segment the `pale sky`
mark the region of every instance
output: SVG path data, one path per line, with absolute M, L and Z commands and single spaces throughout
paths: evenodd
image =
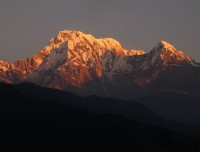
M 152 49 L 157 42 L 161 40 L 165 40 L 173 45 L 178 49 L 182 50 L 189 56 L 200 62 L 200 0 L 0 0 L 0 60 L 7 60 L 12 61 L 25 58 L 38 52 L 49 43 L 50 38 L 56 35 L 60 30 L 67 29 L 79 30 L 85 33 L 92 34 L 95 38 L 106 37 L 111 37 L 119 41 L 123 47 L 128 49 L 132 48 L 137 49 L 142 49 L 148 52 Z

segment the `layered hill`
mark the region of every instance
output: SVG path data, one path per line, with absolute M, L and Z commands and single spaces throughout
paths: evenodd
M 148 53 L 146 53 L 142 50 L 128 50 L 123 48 L 119 42 L 111 38 L 97 39 L 89 34 L 85 34 L 79 31 L 65 30 L 60 32 L 50 40 L 49 45 L 45 46 L 40 52 L 26 59 L 18 60 L 13 63 L 9 63 L 6 61 L 0 61 L 0 81 L 8 83 L 18 83 L 26 81 L 35 83 L 41 86 L 69 91 L 85 96 L 93 94 L 104 96 L 114 97 L 126 99 L 131 99 L 140 97 L 153 92 L 169 90 L 173 90 L 181 92 L 187 92 L 193 94 L 198 94 L 200 80 L 199 79 L 200 64 L 185 55 L 182 51 L 178 50 L 173 46 L 165 41 L 161 41 Z
M 133 151 L 140 150 L 145 151 L 149 150 L 156 151 L 199 151 L 200 147 L 199 144 L 200 138 L 182 133 L 181 132 L 181 128 L 187 130 L 187 126 L 174 123 L 161 118 L 156 115 L 141 104 L 134 102 L 126 102 L 114 99 L 91 96 L 92 97 L 83 98 L 70 93 L 52 89 L 44 88 L 31 84 L 25 84 L 13 85 L 0 83 L 0 111 L 1 121 L 0 134 L 1 143 L 0 147 L 2 151 L 106 151 Z M 155 124 L 154 122 L 171 124 L 174 127 L 178 127 L 177 132 Z M 146 123 L 140 121 L 147 119 L 154 124 L 150 124 Z M 65 102 L 58 101 L 65 98 Z M 85 107 L 80 106 L 81 102 Z M 41 96 L 37 94 L 43 94 Z M 56 98 L 57 96 L 61 98 Z

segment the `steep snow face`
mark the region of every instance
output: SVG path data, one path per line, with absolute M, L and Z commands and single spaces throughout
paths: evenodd
M 60 48 L 56 48 L 49 53 L 50 54 L 46 56 L 46 57 L 39 68 L 39 72 L 40 71 L 44 70 L 42 71 L 52 70 L 56 68 L 58 66 L 65 62 L 66 57 L 67 47 L 66 42 L 64 42 L 60 44 L 59 47 Z
M 57 71 L 58 67 L 65 63 L 66 58 L 67 46 L 66 42 L 62 42 L 64 43 L 59 44 L 59 47 L 55 48 L 52 50 L 50 52 L 43 60 L 39 67 L 35 72 L 27 74 L 27 76 L 28 80 L 37 84 L 39 84 L 43 86 L 46 86 L 51 80 L 54 75 L 55 72 Z
M 132 71 L 132 65 L 128 62 L 127 62 L 129 58 L 129 56 L 120 56 L 113 52 L 106 52 L 102 57 L 102 68 L 104 76 L 105 77 L 109 80 L 111 81 L 114 78 L 119 74 L 126 73 L 128 73 Z

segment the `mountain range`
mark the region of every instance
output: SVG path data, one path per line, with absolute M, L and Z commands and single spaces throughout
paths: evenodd
M 0 61 L 0 81 L 13 84 L 24 82 L 31 82 L 44 87 L 58 89 L 72 92 L 82 96 L 95 95 L 124 99 L 139 99 L 147 95 L 154 93 L 166 91 L 172 91 L 199 96 L 200 85 L 199 71 L 200 73 L 200 64 L 195 61 L 173 46 L 165 41 L 158 42 L 149 53 L 145 53 L 145 51 L 132 49 L 128 50 L 123 48 L 119 42 L 111 38 L 105 38 L 95 39 L 92 35 L 83 33 L 79 31 L 69 30 L 62 30 L 55 37 L 51 38 L 49 44 L 46 46 L 38 53 L 25 59 L 21 59 L 11 63 L 7 61 Z
M 44 47 L 41 51 L 25 59 L 21 59 L 11 63 L 7 61 L 0 61 L 0 129 L 1 151 L 20 151 L 41 150 L 45 151 L 72 150 L 79 150 L 83 151 L 90 150 L 94 151 L 109 150 L 117 151 L 136 150 L 178 150 L 199 151 L 200 137 L 200 64 L 167 42 L 162 40 L 156 44 L 151 51 L 147 53 L 143 50 L 127 49 L 123 48 L 119 42 L 112 38 L 104 38 L 96 39 L 92 35 L 72 30 L 62 30 L 55 37 L 51 38 L 49 44 Z

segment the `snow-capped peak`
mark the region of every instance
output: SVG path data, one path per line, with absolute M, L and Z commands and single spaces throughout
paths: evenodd
M 57 35 L 55 37 L 51 38 L 49 45 L 50 43 L 50 45 L 55 46 L 59 45 L 59 44 L 64 42 L 65 40 L 66 42 L 71 40 L 76 41 L 78 40 L 76 39 L 80 39 L 80 38 L 83 34 L 83 33 L 79 31 L 69 30 L 62 30 L 64 31 L 59 31 Z
M 167 50 L 173 52 L 177 51 L 175 47 L 167 42 L 162 40 L 158 42 L 154 48 L 156 50 L 162 50 L 164 47 L 166 51 Z
M 174 64 L 172 65 L 186 64 L 190 64 L 194 66 L 198 66 L 195 62 L 184 53 L 180 50 L 178 50 L 172 45 L 165 41 L 162 41 L 158 42 L 151 52 L 150 52 L 152 60 L 152 63 L 156 63 L 154 62 L 161 60 L 164 64 L 168 66 L 169 65 Z

